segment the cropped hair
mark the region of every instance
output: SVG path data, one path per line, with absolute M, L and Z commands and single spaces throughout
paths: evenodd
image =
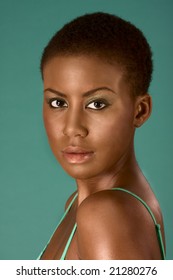
M 124 71 L 126 80 L 128 81 L 135 96 L 145 94 L 148 90 L 151 81 L 153 64 L 152 63 L 152 54 L 150 46 L 142 32 L 135 26 L 131 23 L 117 16 L 111 14 L 100 12 L 90 14 L 86 14 L 77 18 L 66 24 L 54 35 L 45 48 L 42 55 L 40 67 L 42 75 L 43 77 L 43 70 L 46 63 L 56 56 L 78 56 L 82 55 L 95 56 L 112 65 L 119 64 Z

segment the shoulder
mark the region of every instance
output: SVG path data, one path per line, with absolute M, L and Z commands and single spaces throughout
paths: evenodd
M 78 216 L 79 220 L 83 218 L 83 216 L 88 216 L 90 222 L 90 220 L 92 220 L 99 215 L 100 215 L 103 220 L 104 216 L 108 215 L 112 216 L 117 219 L 122 218 L 124 215 L 124 219 L 128 216 L 128 217 L 132 214 L 134 219 L 136 215 L 134 215 L 134 210 L 140 209 L 141 211 L 144 210 L 141 203 L 136 199 L 130 195 L 129 195 L 124 192 L 120 191 L 108 190 L 103 190 L 105 191 L 100 191 L 93 194 L 86 198 L 81 204 L 78 209 Z
M 79 249 L 82 258 L 91 259 L 150 259 L 148 253 L 151 249 L 147 246 L 147 242 L 146 234 L 148 234 L 148 228 L 153 227 L 153 223 L 148 215 L 146 210 L 138 200 L 131 196 L 119 191 L 105 190 L 96 193 L 90 196 L 82 202 L 78 209 L 77 215 L 78 235 Z

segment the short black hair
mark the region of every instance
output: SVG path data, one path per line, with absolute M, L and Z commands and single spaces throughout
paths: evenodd
M 117 63 L 121 65 L 125 71 L 127 79 L 132 87 L 132 91 L 135 96 L 145 94 L 148 90 L 151 81 L 153 65 L 152 60 L 152 54 L 151 49 L 146 39 L 141 30 L 140 30 L 131 23 L 117 16 L 102 12 L 98 12 L 90 14 L 86 14 L 75 19 L 68 23 L 54 35 L 44 50 L 41 60 L 41 65 L 40 65 L 42 76 L 45 64 L 51 59 L 60 55 L 66 56 L 77 55 L 89 55 L 96 56 L 112 64 Z

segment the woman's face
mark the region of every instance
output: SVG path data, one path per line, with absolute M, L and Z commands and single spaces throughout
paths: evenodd
M 105 175 L 118 170 L 120 166 L 131 153 L 133 148 L 134 126 L 134 117 L 135 103 L 130 94 L 128 85 L 123 78 L 123 73 L 119 65 L 114 66 L 102 61 L 101 59 L 89 56 L 60 56 L 52 59 L 45 65 L 43 73 L 44 79 L 44 98 L 43 113 L 45 126 L 51 148 L 56 158 L 67 173 L 77 179 L 85 179 Z

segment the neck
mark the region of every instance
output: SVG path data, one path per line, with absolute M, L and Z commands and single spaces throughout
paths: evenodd
M 139 176 L 140 170 L 135 157 L 134 150 L 133 152 L 121 158 L 117 164 L 110 170 L 109 171 L 99 175 L 92 178 L 82 179 L 78 179 L 76 180 L 77 184 L 78 194 L 78 205 L 86 198 L 92 194 L 96 192 L 104 190 L 108 190 L 117 187 L 130 186 L 135 184 L 135 182 Z

